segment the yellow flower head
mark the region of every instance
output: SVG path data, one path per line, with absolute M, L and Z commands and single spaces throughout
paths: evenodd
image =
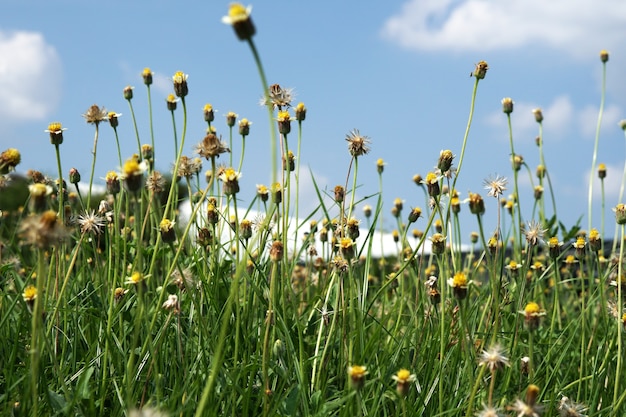
M 13 148 L 9 148 L 0 154 L 0 175 L 5 174 L 15 169 L 15 168 L 21 161 L 21 154 L 17 149 Z
M 543 312 L 538 304 L 534 302 L 530 302 L 525 306 L 524 313 L 527 317 L 537 317 L 545 314 L 545 312 Z
M 36 299 L 37 295 L 37 289 L 34 285 L 29 285 L 24 289 L 23 293 L 23 297 L 24 301 L 28 302 L 32 302 Z
M 231 3 L 230 7 L 229 5 L 228 16 L 231 24 L 248 19 L 251 11 L 251 6 L 245 7 L 239 3 Z
M 136 285 L 142 282 L 144 277 L 143 276 L 140 272 L 136 271 L 131 276 L 127 278 L 126 283 L 129 284 Z
M 460 271 L 456 273 L 455 273 L 454 277 L 453 277 L 451 282 L 451 286 L 455 288 L 466 288 L 468 284 L 468 281 L 466 276 L 464 272 Z
M 368 373 L 366 366 L 354 365 L 348 367 L 348 374 L 351 380 L 353 387 L 357 389 L 361 388 L 363 386 L 365 377 Z
M 415 374 L 411 374 L 410 370 L 404 369 L 400 369 L 396 374 L 392 376 L 392 379 L 397 382 L 407 383 L 415 381 L 416 377 Z
M 174 226 L 175 223 L 168 219 L 163 219 L 160 223 L 159 227 L 161 232 L 167 232 L 171 230 Z
M 130 176 L 140 175 L 142 172 L 139 162 L 135 158 L 131 158 L 126 161 L 126 162 L 123 167 L 123 172 L 126 177 L 132 177 Z

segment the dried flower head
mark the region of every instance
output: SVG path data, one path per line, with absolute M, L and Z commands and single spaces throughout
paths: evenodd
M 19 234 L 25 244 L 32 245 L 44 249 L 61 244 L 67 238 L 69 234 L 66 228 L 58 218 L 56 211 L 48 210 L 39 215 L 33 215 L 23 220 L 20 229 Z
M 274 84 L 269 87 L 268 91 L 267 96 L 262 98 L 260 102 L 261 106 L 271 106 L 274 110 L 278 109 L 279 111 L 291 106 L 291 102 L 294 98 L 293 89 L 291 88 L 283 88 L 278 84 Z
M 472 75 L 477 79 L 479 80 L 484 79 L 489 68 L 487 62 L 483 60 L 481 60 L 475 65 L 475 69 Z
M 497 198 L 502 195 L 505 189 L 506 191 L 507 179 L 498 175 L 494 176 L 496 177 L 492 176 L 484 180 L 483 184 L 486 190 L 488 190 L 488 196 Z
M 88 110 L 82 115 L 85 119 L 87 123 L 91 124 L 95 124 L 97 126 L 102 122 L 108 122 L 108 114 L 107 110 L 103 107 L 100 108 L 98 105 L 94 104 L 94 105 L 90 106 Z
M 527 243 L 531 246 L 535 246 L 542 241 L 544 235 L 547 229 L 541 227 L 541 224 L 538 222 L 533 220 L 528 222 L 526 226 L 522 228 L 522 231 L 525 236 Z
M 196 151 L 200 156 L 204 157 L 208 160 L 218 156 L 223 153 L 230 152 L 230 150 L 225 142 L 213 132 L 209 132 L 203 139 L 196 147 Z
M 585 413 L 588 408 L 584 404 L 576 403 L 571 400 L 567 397 L 563 396 L 560 401 L 558 408 L 560 417 L 587 417 Z
M 166 180 L 160 172 L 155 170 L 150 173 L 147 178 L 146 183 L 146 188 L 152 193 L 157 194 L 161 193 L 165 190 Z
M 350 154 L 354 157 L 358 157 L 367 154 L 370 150 L 369 146 L 368 146 L 371 141 L 369 137 L 361 135 L 358 129 L 354 129 L 346 136 L 346 141 L 349 143 L 348 147 Z
M 615 213 L 616 220 L 617 224 L 626 224 L 626 207 L 623 203 L 619 203 L 616 207 L 612 208 Z
M 163 303 L 162 308 L 166 310 L 171 310 L 172 314 L 179 314 L 180 312 L 180 305 L 177 294 L 169 294 L 167 300 Z
M 488 349 L 483 351 L 480 356 L 479 363 L 480 366 L 485 366 L 493 372 L 506 366 L 510 366 L 509 359 L 505 355 L 505 351 L 500 345 L 496 344 Z
M 80 227 L 81 233 L 84 234 L 90 233 L 95 234 L 100 234 L 106 224 L 106 219 L 97 214 L 95 211 L 91 210 L 92 211 L 86 212 L 78 217 L 77 222 Z

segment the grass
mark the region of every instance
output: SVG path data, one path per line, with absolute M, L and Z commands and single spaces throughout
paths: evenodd
M 511 133 L 511 172 L 516 199 L 499 201 L 509 182 L 504 176 L 486 180 L 487 198 L 471 193 L 467 206 L 477 220 L 470 251 L 462 251 L 458 212 L 462 205 L 454 191 L 468 142 L 475 100 L 489 66 L 483 61 L 476 65 L 470 112 L 458 162 L 451 151 L 441 151 L 436 170 L 417 182 L 424 192 L 423 210 L 416 206 L 408 214 L 399 200 L 394 203 L 397 257 L 378 259 L 372 255 L 375 231 L 382 231 L 384 161 L 377 161 L 381 193 L 357 201 L 359 162 L 368 155 L 370 139 L 355 130 L 346 135 L 351 161 L 346 170 L 346 182 L 332 193 L 316 188 L 320 206 L 311 213 L 298 212 L 300 166 L 292 160 L 290 141 L 298 150 L 306 123 L 306 106 L 291 107 L 290 91 L 266 83 L 260 56 L 253 43 L 254 27 L 247 11 L 235 4 L 228 15 L 238 37 L 249 45 L 258 68 L 268 110 L 270 148 L 283 159 L 273 158 L 273 182 L 245 201 L 237 183 L 246 157 L 244 145 L 238 159 L 231 153 L 229 167 L 217 166 L 217 157 L 232 147 L 235 126 L 244 144 L 250 129 L 247 121 L 230 118 L 228 144 L 215 133 L 211 108 L 204 108 L 208 134 L 196 147 L 197 157 L 184 156 L 188 120 L 185 99 L 188 92 L 185 73 L 175 73 L 168 103 L 177 153 L 171 182 L 153 168 L 154 144 L 142 145 L 137 132 L 138 153 L 106 176 L 107 193 L 103 196 L 92 193 L 93 171 L 87 196 L 81 196 L 76 171 L 63 178 L 59 155 L 63 150 L 63 127 L 53 122 L 48 129 L 59 167 L 57 182 L 30 170 L 28 192 L 4 183 L 20 161 L 19 151 L 10 148 L 0 155 L 3 191 L 0 256 L 0 358 L 0 413 L 4 415 L 155 415 L 371 416 L 622 415 L 624 409 L 623 354 L 624 227 L 626 210 L 622 204 L 615 207 L 617 228 L 611 249 L 601 232 L 560 224 L 541 143 L 543 118 L 537 109 L 540 163 L 534 195 L 517 195 L 518 173 L 528 167 L 515 155 Z M 99 130 L 107 121 L 116 131 L 119 116 L 92 105 L 83 117 L 95 127 L 93 162 L 95 167 Z M 482 226 L 486 203 L 497 206 L 497 229 L 487 234 Z M 533 199 L 532 213 L 520 213 L 519 199 Z M 510 126 L 514 102 L 505 98 L 502 106 Z M 185 222 L 177 217 L 182 204 L 189 205 L 191 216 Z M 135 123 L 131 88 L 123 92 Z M 141 74 L 150 97 L 151 71 Z M 553 215 L 548 217 L 544 201 L 551 197 Z M 211 165 L 207 173 L 201 175 L 202 157 Z M 358 208 L 365 208 L 363 220 L 356 218 Z M 255 209 L 262 216 L 250 218 Z

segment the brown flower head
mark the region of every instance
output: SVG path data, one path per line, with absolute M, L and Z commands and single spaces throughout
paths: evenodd
M 90 106 L 88 110 L 82 115 L 85 119 L 88 124 L 94 124 L 98 126 L 100 122 L 108 122 L 108 112 L 104 107 L 100 108 L 95 104 Z
M 367 154 L 370 150 L 369 146 L 368 146 L 371 141 L 369 137 L 361 135 L 358 129 L 354 129 L 346 136 L 346 140 L 349 144 L 348 146 L 350 154 L 354 157 L 358 157 Z
M 220 139 L 215 133 L 209 132 L 204 138 L 196 147 L 196 151 L 200 156 L 204 157 L 208 160 L 218 156 L 223 153 L 230 152 L 230 150 L 225 142 Z

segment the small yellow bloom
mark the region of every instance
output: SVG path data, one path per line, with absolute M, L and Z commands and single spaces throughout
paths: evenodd
M 23 294 L 23 298 L 25 302 L 29 303 L 33 303 L 37 296 L 37 289 L 34 285 L 29 285 L 24 289 Z
M 144 279 L 143 275 L 139 272 L 135 271 L 131 276 L 126 279 L 125 283 L 128 284 L 136 285 L 140 284 L 143 280 Z
M 368 373 L 366 366 L 354 365 L 348 367 L 348 374 L 351 379 L 352 386 L 357 389 L 361 389 L 364 383 L 365 377 Z
M 397 384 L 396 389 L 399 395 L 403 397 L 407 395 L 410 387 L 410 384 L 416 380 L 416 375 L 411 373 L 408 369 L 400 369 L 396 374 L 391 377 Z

